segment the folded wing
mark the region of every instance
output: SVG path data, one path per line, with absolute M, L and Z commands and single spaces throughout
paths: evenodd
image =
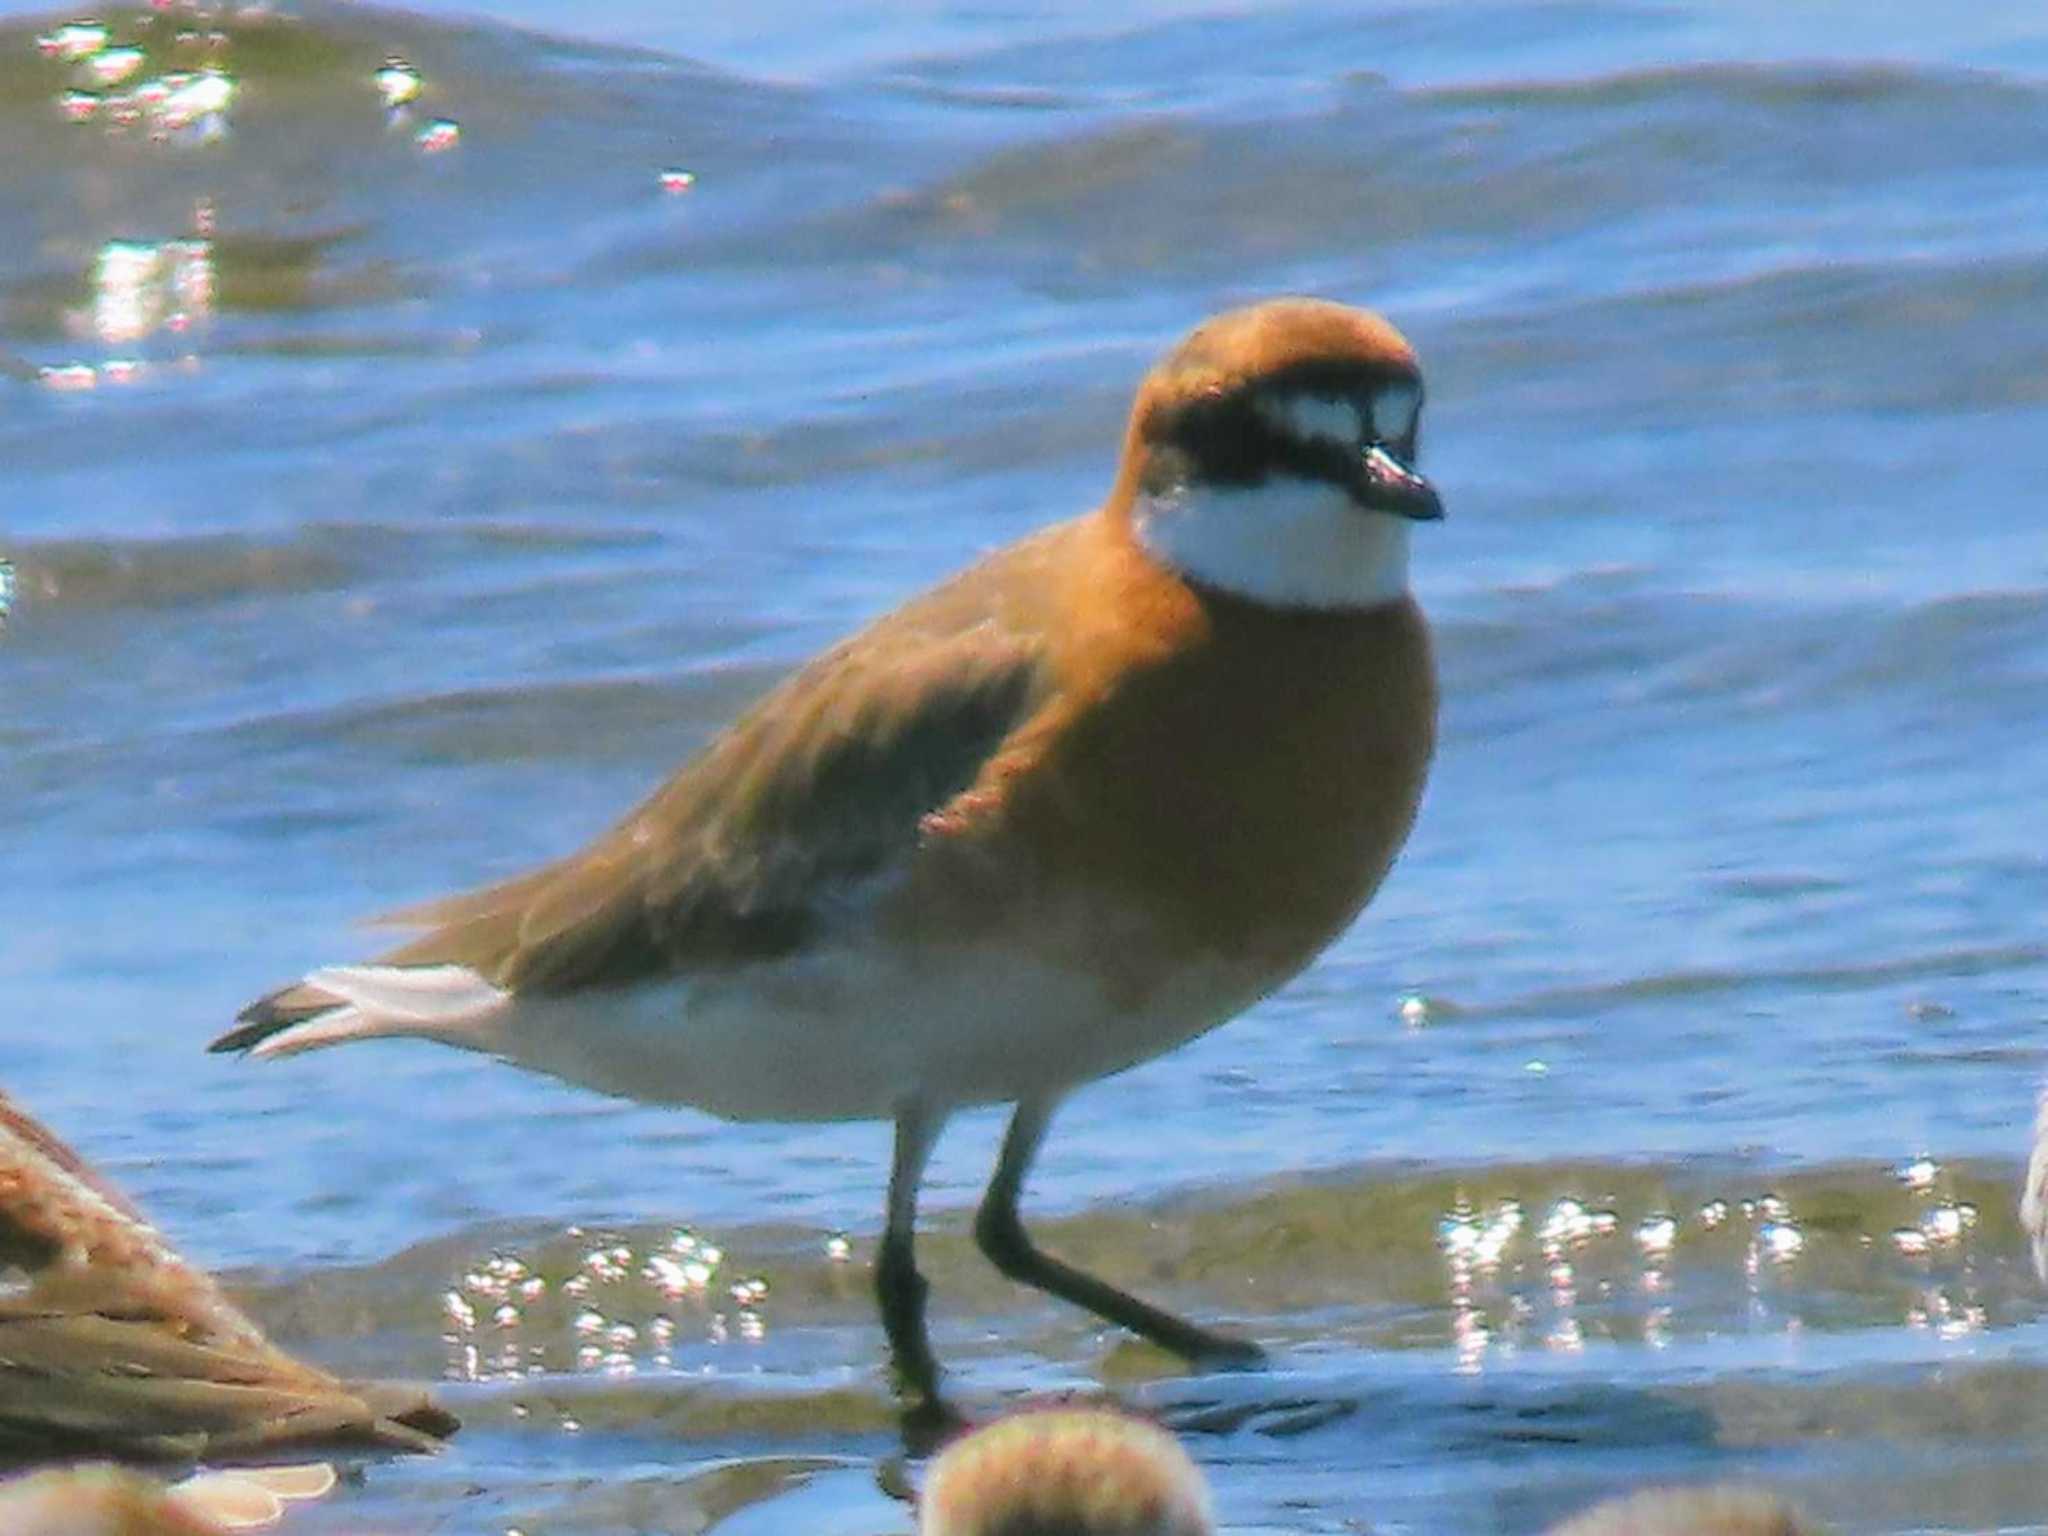
M 381 920 L 430 930 L 369 966 L 329 968 L 256 1002 L 213 1049 L 299 1049 L 367 1035 L 446 1032 L 452 1008 L 480 1015 L 515 993 L 549 993 L 751 963 L 801 950 L 857 905 L 863 887 L 901 864 L 917 846 L 925 816 L 955 800 L 1043 703 L 1050 687 L 1043 629 L 1063 528 L 1016 546 L 958 576 L 814 661 L 768 695 L 658 791 L 582 852 L 496 885 L 392 914 Z

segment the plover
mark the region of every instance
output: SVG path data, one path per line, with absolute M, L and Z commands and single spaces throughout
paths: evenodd
M 1315 299 L 1283 299 L 1219 315 L 1190 333 L 1138 388 L 1116 477 L 1100 507 L 993 554 L 816 658 L 764 698 L 611 830 L 580 852 L 485 889 L 392 914 L 426 933 L 373 963 L 324 967 L 250 1005 L 212 1049 L 272 1057 L 364 1038 L 411 1035 L 476 1050 L 612 1094 L 767 1120 L 892 1119 L 897 1137 L 875 1283 L 893 1356 L 908 1386 L 930 1399 L 937 1385 L 912 1247 L 917 1186 L 942 1124 L 960 1106 L 1010 1102 L 1016 1109 L 974 1231 L 997 1268 L 1197 1361 L 1253 1361 L 1257 1348 L 1163 1311 L 1037 1251 L 1019 1221 L 1018 1198 L 1058 1102 L 1077 1085 L 1144 1061 L 1222 1023 L 1297 973 L 1353 919 L 1382 881 L 1414 821 L 1433 745 L 1437 697 L 1428 631 L 1408 586 L 1410 527 L 1443 515 L 1437 493 L 1414 467 L 1423 382 L 1410 345 L 1378 315 Z

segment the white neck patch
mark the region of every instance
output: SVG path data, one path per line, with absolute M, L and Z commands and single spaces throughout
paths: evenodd
M 1361 509 L 1339 487 L 1321 481 L 1276 475 L 1255 487 L 1184 486 L 1156 495 L 1140 493 L 1133 507 L 1133 527 L 1139 543 L 1158 560 L 1198 583 L 1273 606 L 1302 609 L 1363 609 L 1397 600 L 1409 591 L 1409 524 L 1397 515 Z

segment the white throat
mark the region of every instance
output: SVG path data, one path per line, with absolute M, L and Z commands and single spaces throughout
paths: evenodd
M 1409 523 L 1397 515 L 1360 509 L 1339 487 L 1320 481 L 1276 475 L 1256 487 L 1182 486 L 1160 494 L 1140 493 L 1133 507 L 1133 525 L 1138 542 L 1155 558 L 1201 584 L 1273 606 L 1304 609 L 1353 609 L 1377 606 L 1403 597 L 1409 590 Z

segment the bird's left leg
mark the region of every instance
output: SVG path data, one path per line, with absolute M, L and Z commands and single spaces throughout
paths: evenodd
M 997 1168 L 977 1214 L 974 1234 L 982 1251 L 1004 1275 L 1068 1300 L 1193 1362 L 1239 1367 L 1262 1363 L 1265 1354 L 1252 1342 L 1204 1329 L 1038 1251 L 1023 1228 L 1018 1208 L 1023 1182 L 1046 1133 L 1057 1100 L 1020 1100 L 1004 1142 Z

